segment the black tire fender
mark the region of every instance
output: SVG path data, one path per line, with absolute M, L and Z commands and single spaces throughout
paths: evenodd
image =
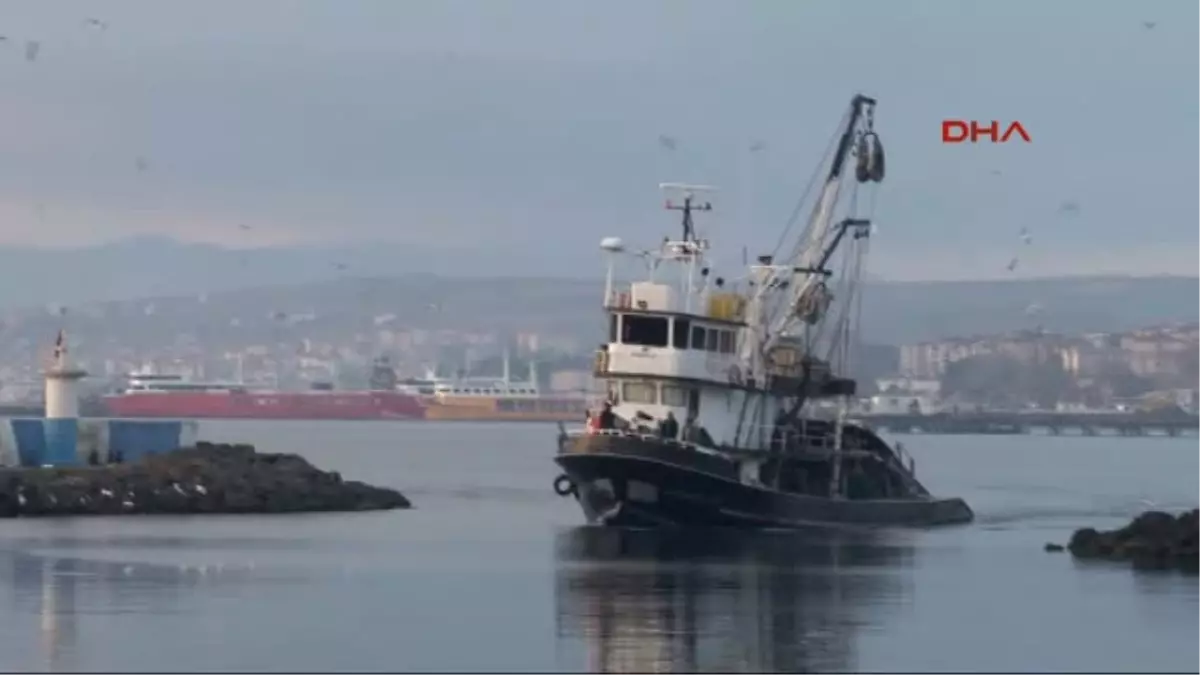
M 555 480 L 553 486 L 555 492 L 558 496 L 563 497 L 576 494 L 577 491 L 574 483 L 567 475 L 563 474 L 558 476 Z

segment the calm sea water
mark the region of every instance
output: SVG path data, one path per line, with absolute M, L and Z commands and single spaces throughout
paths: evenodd
M 912 437 L 904 440 L 933 492 L 964 496 L 979 515 L 977 524 L 949 529 L 874 533 L 826 531 L 741 535 L 711 531 L 672 535 L 587 529 L 574 502 L 553 495 L 552 425 L 400 423 L 242 423 L 203 423 L 200 435 L 213 440 L 249 441 L 268 451 L 296 451 L 345 476 L 398 487 L 415 501 L 416 510 L 344 515 L 112 518 L 0 521 L 0 670 L 175 671 L 391 671 L 700 670 L 739 671 L 1199 671 L 1197 578 L 1075 562 L 1067 555 L 1042 552 L 1045 541 L 1065 541 L 1076 526 L 1116 526 L 1150 502 L 1168 510 L 1196 507 L 1200 458 L 1195 438 Z

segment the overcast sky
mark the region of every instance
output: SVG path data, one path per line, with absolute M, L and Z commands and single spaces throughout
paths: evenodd
M 598 240 L 609 233 L 652 242 L 676 225 L 662 210 L 657 182 L 683 179 L 722 187 L 712 236 L 730 258 L 772 246 L 855 90 L 879 97 L 878 126 L 888 152 L 889 176 L 879 195 L 872 272 L 897 279 L 1005 277 L 1009 258 L 1022 255 L 1014 276 L 1107 272 L 1196 274 L 1199 263 L 1197 2 L 997 1 L 993 2 L 536 0 L 160 0 L 88 1 L 3 0 L 0 8 L 0 218 L 0 245 L 88 243 L 147 233 L 235 246 L 384 240 L 477 248 L 500 236 L 548 250 L 547 272 L 593 264 Z M 940 121 L 947 118 L 1021 120 L 1034 142 L 948 146 L 940 143 Z M 24 58 L 28 39 L 41 44 L 35 61 Z M 660 133 L 679 139 L 674 152 L 658 144 Z M 88 16 L 108 22 L 104 30 L 84 24 Z M 1078 213 L 1059 213 L 1064 201 L 1079 204 Z M 1030 246 L 1019 240 L 1023 226 L 1034 235 Z

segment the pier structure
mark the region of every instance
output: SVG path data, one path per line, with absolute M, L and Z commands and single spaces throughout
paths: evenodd
M 17 410 L 22 414 L 9 418 L 0 416 L 0 466 L 41 467 L 75 466 L 87 463 L 131 462 L 149 454 L 157 454 L 195 445 L 199 424 L 193 419 L 111 419 L 80 417 L 80 384 L 88 372 L 70 362 L 64 333 L 60 330 L 51 364 L 45 370 L 45 410 Z
M 971 412 L 922 414 L 864 413 L 854 416 L 876 429 L 896 433 L 954 434 L 1029 434 L 1098 436 L 1102 435 L 1135 436 L 1161 435 L 1166 436 L 1195 435 L 1200 429 L 1200 419 L 1197 415 L 1180 410 L 1172 413 L 1103 413 L 1019 412 Z

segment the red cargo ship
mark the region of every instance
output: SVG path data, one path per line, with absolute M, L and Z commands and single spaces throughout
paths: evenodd
M 175 375 L 136 375 L 130 377 L 125 389 L 102 398 L 109 415 L 114 417 L 327 420 L 389 420 L 420 419 L 424 417 L 424 406 L 417 397 L 397 391 L 335 391 L 331 390 L 283 391 L 252 387 L 242 383 L 192 382 Z

